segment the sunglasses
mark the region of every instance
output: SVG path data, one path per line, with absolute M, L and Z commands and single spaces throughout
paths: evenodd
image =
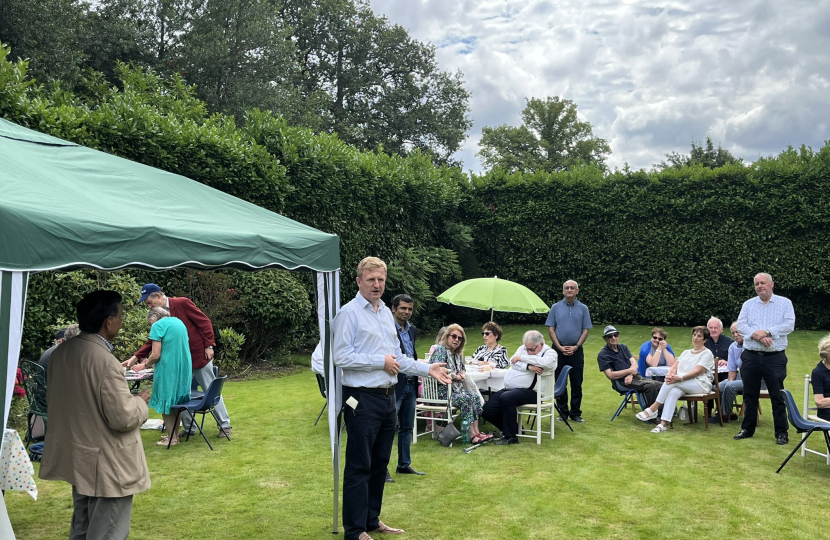
M 481 332 L 482 337 L 483 336 L 487 336 L 492 335 L 492 332 L 488 331 L 483 331 L 485 332 Z
M 652 336 L 652 339 L 660 340 L 663 339 L 661 336 Z
M 605 336 L 606 337 L 618 337 L 619 335 L 619 333 L 617 331 L 616 333 L 612 333 Z
M 462 338 L 462 336 L 454 334 L 452 334 L 448 336 L 450 339 L 458 340 L 461 340 Z

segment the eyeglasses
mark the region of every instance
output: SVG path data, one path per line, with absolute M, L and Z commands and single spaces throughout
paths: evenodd
M 655 339 L 657 340 L 664 339 L 660 336 L 652 336 L 652 339 Z
M 608 334 L 604 337 L 610 337 L 608 338 L 617 337 L 619 336 L 619 333 L 617 332 L 609 334 Z
M 460 340 L 462 339 L 462 336 L 454 334 L 448 335 L 449 339 Z
M 483 336 L 487 336 L 492 335 L 492 332 L 488 331 L 483 331 L 485 332 L 481 332 L 482 337 Z

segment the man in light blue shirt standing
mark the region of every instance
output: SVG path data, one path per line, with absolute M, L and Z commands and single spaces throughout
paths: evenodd
M 557 405 L 563 416 L 569 416 L 574 422 L 585 423 L 581 415 L 582 387 L 584 372 L 584 351 L 582 347 L 592 326 L 590 315 L 588 308 L 576 299 L 579 289 L 577 282 L 569 279 L 563 285 L 563 300 L 553 304 L 546 322 L 553 347 L 558 354 L 558 363 L 555 375 L 557 379 L 563 367 L 567 365 L 571 367 L 569 378 L 571 396 L 569 409 L 567 389 L 557 400 Z
M 360 262 L 357 269 L 358 294 L 336 314 L 333 324 L 333 355 L 335 365 L 342 369 L 344 416 L 348 435 L 343 486 L 343 522 L 346 540 L 370 540 L 369 532 L 400 534 L 403 530 L 388 526 L 379 520 L 387 471 L 397 422 L 395 388 L 398 373 L 433 377 L 445 384 L 450 382 L 444 363 L 424 364 L 402 354 L 392 313 L 381 301 L 385 288 L 387 269 L 383 261 L 375 257 L 367 257 Z
M 788 423 L 785 402 L 780 392 L 786 375 L 787 358 L 785 352 L 788 342 L 787 335 L 794 330 L 795 316 L 792 304 L 789 299 L 773 294 L 774 281 L 768 273 L 758 273 L 754 279 L 755 290 L 758 296 L 747 301 L 743 304 L 737 323 L 737 330 L 744 338 L 744 351 L 741 355 L 742 362 L 741 373 L 744 389 L 745 416 L 739 433 L 732 438 L 739 440 L 752 437 L 756 427 L 759 398 L 762 380 L 766 383 L 772 407 L 776 444 L 783 445 L 788 443 Z

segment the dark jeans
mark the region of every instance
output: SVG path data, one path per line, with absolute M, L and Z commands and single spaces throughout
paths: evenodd
M 93 497 L 79 494 L 73 485 L 72 490 L 74 505 L 69 538 L 71 540 L 125 540 L 128 536 L 130 527 L 133 496 L 117 497 Z
M 756 430 L 759 397 L 762 379 L 766 384 L 772 406 L 774 426 L 776 436 L 787 433 L 789 427 L 784 399 L 780 391 L 783 387 L 783 383 L 787 375 L 786 369 L 788 361 L 785 352 L 765 356 L 761 356 L 746 348 L 741 355 L 742 364 L 741 369 L 741 378 L 744 384 L 743 393 L 743 399 L 745 407 L 745 415 L 741 427 L 752 434 Z
M 489 400 L 485 403 L 482 416 L 498 428 L 502 433 L 504 437 L 516 437 L 518 433 L 517 407 L 521 405 L 532 403 L 536 403 L 537 395 L 535 390 L 525 389 L 503 389 L 491 395 Z
M 385 395 L 362 391 L 356 388 L 344 386 L 342 398 L 343 402 L 343 412 L 348 436 L 345 460 L 343 487 L 343 522 L 346 540 L 357 540 L 361 532 L 377 530 L 381 509 L 387 469 L 395 434 L 396 423 L 395 394 Z M 353 409 L 345 403 L 351 396 L 358 400 L 357 408 Z
M 571 390 L 570 403 L 570 408 L 568 401 L 568 392 L 567 388 L 561 396 L 556 399 L 557 405 L 562 414 L 574 418 L 582 415 L 581 405 L 582 399 L 582 389 L 584 366 L 584 347 L 579 347 L 572 355 L 568 356 L 564 355 L 562 351 L 555 347 L 558 354 L 558 359 L 555 377 L 558 378 L 563 367 L 567 365 L 572 368 L 569 374 L 570 392 Z
M 413 433 L 414 416 L 418 389 L 418 378 L 414 377 L 413 382 L 405 385 L 403 393 L 396 398 L 396 406 L 398 425 L 398 467 L 409 467 L 411 464 L 411 455 L 410 450 Z

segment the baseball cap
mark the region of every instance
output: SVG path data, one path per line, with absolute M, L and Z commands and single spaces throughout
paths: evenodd
M 156 292 L 162 292 L 159 286 L 153 283 L 148 283 L 143 286 L 141 290 L 141 296 L 139 302 L 140 303 L 144 302 L 148 296 Z
M 604 328 L 603 337 L 606 337 L 614 333 L 618 333 L 618 331 L 614 326 L 610 325 L 609 325 Z

